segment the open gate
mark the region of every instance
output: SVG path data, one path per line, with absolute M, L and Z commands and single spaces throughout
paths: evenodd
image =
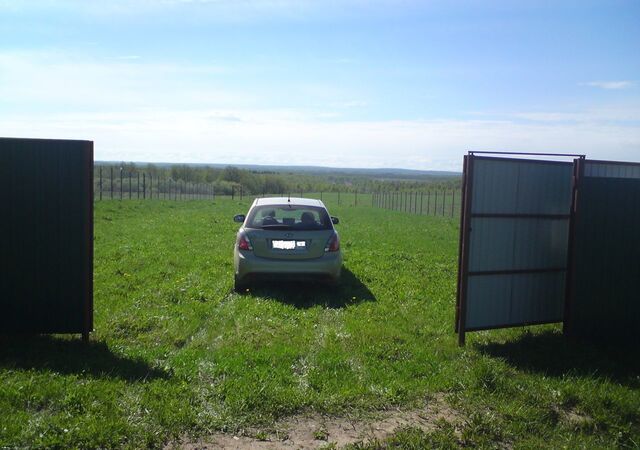
M 569 257 L 569 234 L 574 184 L 574 163 L 570 162 L 479 156 L 482 152 L 470 152 L 464 161 L 463 202 L 460 237 L 458 288 L 456 314 L 456 328 L 461 346 L 465 341 L 465 332 L 497 328 L 559 322 L 563 321 Z M 581 155 L 552 155 L 559 156 L 585 158 Z

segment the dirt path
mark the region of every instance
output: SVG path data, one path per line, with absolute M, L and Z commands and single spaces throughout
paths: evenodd
M 382 439 L 394 433 L 397 429 L 408 426 L 419 428 L 425 431 L 430 431 L 436 428 L 436 422 L 443 420 L 453 424 L 459 422 L 459 416 L 445 401 L 441 395 L 431 400 L 427 406 L 421 409 L 409 410 L 391 410 L 377 413 L 374 418 L 369 420 L 322 416 L 317 414 L 294 416 L 280 422 L 270 429 L 275 431 L 265 432 L 258 429 L 248 430 L 242 434 L 235 435 L 220 433 L 193 441 L 185 440 L 171 445 L 166 448 L 179 448 L 188 450 L 213 449 L 236 449 L 240 450 L 251 449 L 261 450 L 284 449 L 316 449 L 333 444 L 338 448 L 348 444 L 375 439 Z

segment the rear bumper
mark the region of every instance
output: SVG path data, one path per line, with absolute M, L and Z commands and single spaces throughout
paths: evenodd
M 251 252 L 241 251 L 236 248 L 234 254 L 234 259 L 235 275 L 237 280 L 256 278 L 268 278 L 269 275 L 278 276 L 282 276 L 293 279 L 326 278 L 335 280 L 339 278 L 342 265 L 342 256 L 341 252 L 324 253 L 323 257 L 305 260 L 297 260 L 291 261 L 258 257 Z

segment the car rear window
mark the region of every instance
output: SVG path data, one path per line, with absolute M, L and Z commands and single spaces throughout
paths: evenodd
M 252 209 L 249 215 L 246 226 L 249 228 L 268 229 L 318 230 L 326 230 L 332 228 L 332 224 L 326 209 L 321 207 L 294 205 L 284 204 L 286 205 L 268 205 L 258 206 Z

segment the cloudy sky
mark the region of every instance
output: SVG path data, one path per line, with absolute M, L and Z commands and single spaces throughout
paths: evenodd
M 96 159 L 105 160 L 314 165 L 349 167 L 389 167 L 460 170 L 462 155 L 468 150 L 500 150 L 585 153 L 599 159 L 640 160 L 640 1 L 529 1 L 245 0 L 118 0 L 110 1 L 0 0 L 0 136 L 94 139 Z

